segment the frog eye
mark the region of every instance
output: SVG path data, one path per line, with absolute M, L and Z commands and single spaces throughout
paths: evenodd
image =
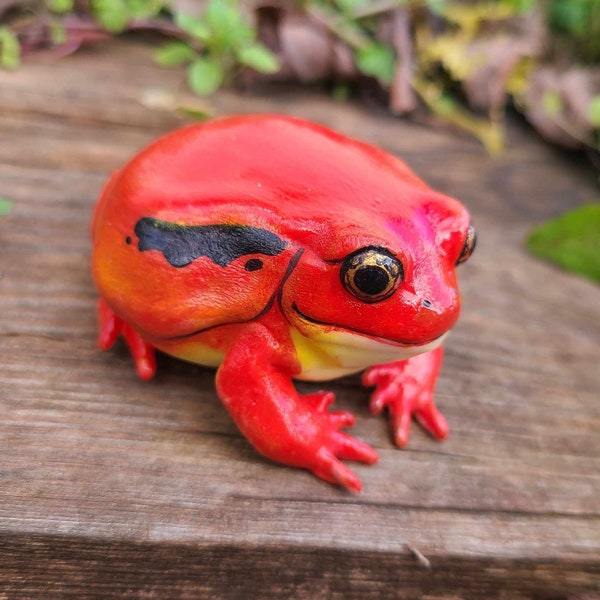
M 470 257 L 474 250 L 476 246 L 477 239 L 477 235 L 475 230 L 471 225 L 468 230 L 464 245 L 458 258 L 455 264 L 458 265 L 466 261 Z
M 404 277 L 404 270 L 399 260 L 384 248 L 376 247 L 367 247 L 352 253 L 343 260 L 340 273 L 341 282 L 349 292 L 363 302 L 372 303 L 381 301 L 392 295 Z

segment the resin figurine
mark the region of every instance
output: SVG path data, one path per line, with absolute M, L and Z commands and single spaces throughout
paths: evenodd
M 310 470 L 327 481 L 359 491 L 360 480 L 341 460 L 377 462 L 375 449 L 340 430 L 355 422 L 350 412 L 329 410 L 335 397 L 327 390 L 305 395 L 298 393 L 291 380 L 324 381 L 364 370 L 363 384 L 375 387 L 369 406 L 374 413 L 389 409 L 395 442 L 402 447 L 407 441 L 412 414 L 436 438 L 446 437 L 449 426 L 434 405 L 432 394 L 442 358 L 442 339 L 458 318 L 460 301 L 454 267 L 469 258 L 476 242 L 467 211 L 458 201 L 432 190 L 397 158 L 373 146 L 348 138 L 319 125 L 288 117 L 263 115 L 225 118 L 179 130 L 154 142 L 108 181 L 98 203 L 93 221 L 93 271 L 99 294 L 100 346 L 107 350 L 122 335 L 131 350 L 139 376 L 147 380 L 155 374 L 155 349 L 194 363 L 216 367 L 216 391 L 238 427 L 258 452 L 278 462 Z

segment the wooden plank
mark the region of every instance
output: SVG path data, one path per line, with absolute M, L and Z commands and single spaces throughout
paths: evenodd
M 0 194 L 16 201 L 14 213 L 0 220 L 0 408 L 0 597 L 134 597 L 195 598 L 201 595 L 319 598 L 411 597 L 561 597 L 600 589 L 600 425 L 598 355 L 600 336 L 600 288 L 530 258 L 523 249 L 523 236 L 534 223 L 598 196 L 591 172 L 514 126 L 510 151 L 498 160 L 487 159 L 475 143 L 442 131 L 433 131 L 295 90 L 256 98 L 226 91 L 210 102 L 222 113 L 266 111 L 286 112 L 324 122 L 354 136 L 369 139 L 398 154 L 437 188 L 460 198 L 469 206 L 481 235 L 477 254 L 460 272 L 465 304 L 463 317 L 447 344 L 447 358 L 438 388 L 439 403 L 453 427 L 450 440 L 437 444 L 415 427 L 407 450 L 394 449 L 384 420 L 368 415 L 366 395 L 355 376 L 326 385 L 359 419 L 353 432 L 376 447 L 382 458 L 376 467 L 356 466 L 366 489 L 360 496 L 347 494 L 296 470 L 280 467 L 258 457 L 236 430 L 214 394 L 212 371 L 161 356 L 156 382 L 138 382 L 124 348 L 101 354 L 95 347 L 94 292 L 89 270 L 88 226 L 93 204 L 106 175 L 155 136 L 182 123 L 178 116 L 139 104 L 144 89 L 160 86 L 176 91 L 181 73 L 155 68 L 144 45 L 125 42 L 86 51 L 52 65 L 28 64 L 15 73 L 0 72 Z M 428 569 L 417 559 L 422 553 L 432 565 Z
M 274 598 L 347 599 L 374 598 L 407 600 L 415 598 L 451 600 L 457 598 L 508 598 L 515 600 L 530 598 L 561 598 L 587 581 L 584 576 L 574 577 L 572 572 L 563 562 L 551 563 L 447 559 L 430 569 L 419 564 L 410 553 L 327 551 L 322 548 L 293 546 L 283 549 L 266 545 L 256 547 L 243 544 L 207 546 L 117 542 L 110 540 L 100 548 L 80 540 L 17 536 L 4 553 L 4 572 L 9 574 L 10 583 L 4 588 L 9 597 L 40 597 L 52 599 L 141 598 L 224 598 L 244 600 L 249 597 Z M 29 556 L 37 566 L 24 581 L 22 556 Z M 552 594 L 539 595 L 539 582 L 553 585 Z M 576 598 L 595 599 L 593 594 Z M 582 570 L 595 567 L 581 564 Z

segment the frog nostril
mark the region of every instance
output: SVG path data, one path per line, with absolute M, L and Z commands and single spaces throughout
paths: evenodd
M 432 302 L 426 299 L 422 301 L 422 306 L 426 308 L 430 308 L 432 306 Z

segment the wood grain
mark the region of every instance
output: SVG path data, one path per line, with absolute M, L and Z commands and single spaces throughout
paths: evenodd
M 150 384 L 138 381 L 124 347 L 103 354 L 95 348 L 94 291 L 89 271 L 89 222 L 93 204 L 108 173 L 156 136 L 185 122 L 174 113 L 142 105 L 145 90 L 160 87 L 181 95 L 181 72 L 155 68 L 148 48 L 135 40 L 91 48 L 56 63 L 29 63 L 14 73 L 0 72 L 0 195 L 16 201 L 14 212 L 0 222 L 0 598 L 488 598 L 600 598 L 600 434 L 600 287 L 532 259 L 523 249 L 523 239 L 531 226 L 568 208 L 599 198 L 593 175 L 582 162 L 544 146 L 519 124 L 512 124 L 510 150 L 498 160 L 486 157 L 476 143 L 450 132 L 427 129 L 304 91 L 274 88 L 259 97 L 224 91 L 210 101 L 218 114 L 274 111 L 312 118 L 400 155 L 433 186 L 466 202 L 481 236 L 476 255 L 461 269 L 464 315 L 447 343 L 447 357 L 438 387 L 438 402 L 451 424 L 451 438 L 438 444 L 415 427 L 407 450 L 394 449 L 385 420 L 368 415 L 365 391 L 354 376 L 326 385 L 337 393 L 337 405 L 353 410 L 359 419 L 353 433 L 376 447 L 382 457 L 378 466 L 355 466 L 365 485 L 361 496 L 342 492 L 304 473 L 260 459 L 238 432 L 215 397 L 212 371 L 160 356 L 158 378 Z

